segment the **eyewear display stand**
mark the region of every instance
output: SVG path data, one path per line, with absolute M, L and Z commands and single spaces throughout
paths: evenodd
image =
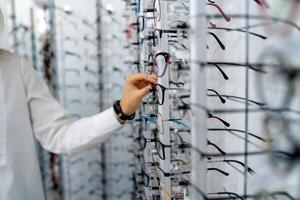
M 102 30 L 102 22 L 101 13 L 102 15 L 101 8 L 101 0 L 96 0 L 96 24 L 97 30 L 96 34 L 97 44 L 97 66 L 99 74 L 98 77 L 99 96 L 99 112 L 102 112 L 104 108 L 104 104 L 103 99 L 104 101 L 103 95 L 104 95 L 102 90 L 104 82 L 103 81 L 103 74 L 102 47 L 102 34 L 101 36 Z M 107 175 L 108 175 L 106 171 L 107 166 L 106 159 L 106 143 L 101 143 L 99 149 L 101 157 L 101 174 L 102 190 L 102 195 L 101 195 L 103 200 L 106 200 L 107 198 L 108 185 L 106 184 L 107 180 Z
M 50 19 L 49 23 L 50 27 L 50 50 L 51 58 L 50 62 L 51 72 L 53 76 L 52 79 L 53 80 L 52 85 L 54 96 L 57 98 L 59 98 L 58 89 L 57 87 L 59 83 L 58 84 L 58 79 L 57 72 L 58 74 L 57 67 L 58 65 L 57 50 L 56 25 L 55 3 L 55 0 L 48 0 L 49 13 Z
M 206 2 L 197 0 L 191 0 L 191 12 L 190 16 L 191 30 L 190 43 L 191 41 L 191 52 L 190 54 L 191 60 L 196 60 L 205 61 L 206 59 L 207 27 L 206 18 L 204 17 L 199 18 L 195 16 L 205 16 L 206 12 Z M 192 113 L 191 126 L 191 140 L 192 146 L 197 147 L 201 152 L 206 152 L 207 140 L 206 131 L 207 133 L 207 114 L 203 108 L 192 106 L 191 109 Z M 191 101 L 192 105 L 200 104 L 201 105 L 206 106 L 206 90 L 207 92 L 206 83 L 206 72 L 205 67 L 200 67 L 197 63 L 193 62 L 191 64 Z M 206 160 L 200 157 L 196 151 L 192 151 L 191 160 L 192 169 L 191 176 L 191 183 L 196 186 L 201 190 L 205 192 L 207 170 L 206 165 Z M 190 200 L 204 200 L 204 197 L 199 194 L 192 186 L 191 188 L 192 190 Z
M 16 13 L 16 9 L 15 0 L 11 0 L 11 19 L 12 23 L 13 37 L 13 44 L 14 50 L 17 54 L 18 52 L 18 45 L 19 41 L 17 35 L 17 24 Z
M 36 71 L 37 69 L 37 64 L 38 66 L 37 59 L 37 52 L 36 39 L 35 24 L 35 20 L 34 22 L 35 16 L 34 10 L 31 6 L 30 11 L 30 19 L 31 35 L 31 44 L 32 60 L 33 66 Z
M 57 42 L 56 21 L 55 4 L 55 0 L 48 0 L 49 23 L 49 33 L 50 37 L 49 41 L 50 45 L 49 50 L 50 48 L 50 68 L 52 76 L 51 80 L 52 92 L 55 98 L 56 98 L 61 101 L 60 96 L 60 94 L 58 90 L 59 89 L 58 64 L 58 55 Z M 53 161 L 58 167 L 58 179 L 61 179 L 56 183 L 58 184 L 57 189 L 58 193 L 62 196 L 66 194 L 64 190 L 63 189 L 64 181 L 65 181 L 63 176 L 64 172 L 63 166 L 64 164 L 64 158 L 61 156 L 49 155 L 54 158 L 56 157 L 55 161 Z
M 42 177 L 47 199 L 54 199 L 54 194 L 64 200 L 77 199 L 126 200 L 130 199 L 147 200 L 264 199 L 299 199 L 299 126 L 299 61 L 298 57 L 300 32 L 298 11 L 300 7 L 299 0 L 250 0 L 230 2 L 226 0 L 95 0 L 83 6 L 81 0 L 47 0 L 31 10 L 31 22 L 27 22 L 23 12 L 18 13 L 22 0 L 10 0 L 11 49 L 27 58 L 31 58 L 34 66 L 44 77 L 53 91 L 55 97 L 61 101 L 75 119 L 95 114 L 111 107 L 114 101 L 121 98 L 125 75 L 142 72 L 159 76 L 159 82 L 144 99 L 140 110 L 133 121 L 102 144 L 85 152 L 59 159 L 45 151 L 40 151 Z M 40 31 L 40 20 L 46 26 Z
M 171 177 L 166 177 L 161 172 L 161 184 L 163 184 L 163 190 L 161 190 L 161 200 L 167 200 L 171 198 Z M 161 16 L 160 20 L 157 24 L 157 28 L 162 30 L 167 29 L 167 15 L 168 1 L 161 1 Z M 159 105 L 159 112 L 162 116 L 162 120 L 169 119 L 170 117 L 170 112 L 169 107 L 170 109 L 169 98 L 169 91 L 166 91 L 165 96 L 165 102 L 163 105 Z M 170 167 L 171 165 L 170 160 L 171 162 L 171 149 L 166 147 L 165 152 L 165 160 L 160 160 L 160 165 L 163 171 L 170 173 L 171 169 Z M 163 144 L 170 145 L 170 128 L 169 121 L 164 121 L 163 126 L 163 134 L 159 134 L 160 139 Z M 168 45 L 168 35 L 163 33 L 160 41 L 160 45 L 158 45 L 156 53 L 163 52 L 169 52 Z M 164 87 L 169 87 L 169 79 L 170 65 L 166 70 L 165 76 L 159 78 L 159 84 L 166 86 Z M 164 69 L 164 62 L 161 58 L 157 63 L 159 72 Z

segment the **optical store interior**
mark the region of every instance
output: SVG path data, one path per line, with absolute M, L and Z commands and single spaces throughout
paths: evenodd
M 300 200 L 300 0 L 43 0 L 0 0 L 1 13 L 0 36 L 0 200 L 232 200 Z

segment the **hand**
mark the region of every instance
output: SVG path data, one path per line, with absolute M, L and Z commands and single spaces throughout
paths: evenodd
M 125 86 L 123 96 L 120 103 L 121 108 L 124 113 L 125 114 L 129 116 L 133 114 L 133 113 L 137 111 L 143 99 L 149 92 L 157 83 L 157 76 L 153 74 L 151 75 L 147 75 L 143 73 L 139 73 L 137 74 L 133 74 L 126 77 Z

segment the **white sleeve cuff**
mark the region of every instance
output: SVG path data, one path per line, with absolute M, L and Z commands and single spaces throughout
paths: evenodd
M 116 131 L 122 128 L 124 125 L 121 124 L 117 119 L 115 115 L 114 109 L 112 107 L 108 109 L 99 114 L 96 115 L 92 117 L 92 121 L 96 132 L 100 134 L 103 133 L 111 133 Z
M 124 127 L 117 119 L 114 112 L 113 108 L 111 108 L 91 117 L 82 119 L 74 123 L 69 130 L 67 135 L 66 144 L 66 150 L 67 154 L 73 154 L 84 150 L 93 147 L 93 146 L 102 142 L 109 138 L 123 127 Z

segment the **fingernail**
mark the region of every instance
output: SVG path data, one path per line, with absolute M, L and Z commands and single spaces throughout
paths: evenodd
M 157 76 L 155 74 L 151 74 L 152 79 L 153 78 L 157 78 Z
M 148 80 L 149 80 L 149 74 L 147 73 L 145 73 L 145 79 Z

